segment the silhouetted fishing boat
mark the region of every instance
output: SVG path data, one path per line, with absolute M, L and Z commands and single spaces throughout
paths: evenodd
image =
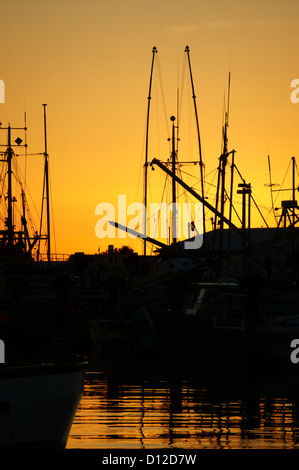
M 278 321 L 278 314 L 269 301 L 265 301 L 271 287 L 278 293 L 278 305 L 283 306 L 283 301 L 280 297 L 281 288 L 285 285 L 290 286 L 298 281 L 298 230 L 295 226 L 299 219 L 296 214 L 297 204 L 295 197 L 294 170 L 295 162 L 293 158 L 293 183 L 291 200 L 282 201 L 282 213 L 276 227 L 270 228 L 252 194 L 252 186 L 239 171 L 235 157 L 236 151 L 228 148 L 229 107 L 230 95 L 230 73 L 228 83 L 228 95 L 222 132 L 222 152 L 219 158 L 215 199 L 213 203 L 205 190 L 205 179 L 194 87 L 188 45 L 185 50 L 187 54 L 194 105 L 199 153 L 200 179 L 200 192 L 181 178 L 178 156 L 178 119 L 171 115 L 172 135 L 168 140 L 171 144 L 171 151 L 166 163 L 154 157 L 150 162 L 148 153 L 149 127 L 149 116 L 153 67 L 157 49 L 153 48 L 153 53 L 148 100 L 146 143 L 146 155 L 144 167 L 144 208 L 148 206 L 147 184 L 148 168 L 159 168 L 170 179 L 171 187 L 172 224 L 169 230 L 168 244 L 147 235 L 147 218 L 141 231 L 133 230 L 114 221 L 110 221 L 115 227 L 143 239 L 145 259 L 147 244 L 154 244 L 159 255 L 156 260 L 169 263 L 171 268 L 160 277 L 151 272 L 141 288 L 124 288 L 124 297 L 136 298 L 136 305 L 131 301 L 131 310 L 127 310 L 126 322 L 138 319 L 145 326 L 150 326 L 164 349 L 168 351 L 199 350 L 209 357 L 209 350 L 219 356 L 224 349 L 238 356 L 248 355 L 248 345 L 252 343 L 258 349 L 267 349 L 271 322 Z M 202 204 L 202 217 L 194 217 L 190 224 L 194 234 L 186 240 L 179 240 L 177 230 L 176 205 L 178 198 L 178 186 L 194 201 Z M 251 214 L 253 205 L 263 219 L 264 228 L 252 228 Z M 234 203 L 235 193 L 240 194 L 241 217 L 237 211 Z M 112 319 L 102 315 L 102 322 L 113 326 Z M 236 192 L 235 174 L 241 179 Z M 213 230 L 207 231 L 207 223 L 211 219 Z M 285 336 L 285 330 L 281 324 L 281 338 Z M 138 332 L 148 338 L 148 330 Z M 274 334 L 279 335 L 278 323 Z M 233 285 L 226 284 L 232 278 Z M 295 336 L 298 332 L 293 328 L 292 332 Z M 116 323 L 118 334 L 120 323 Z M 270 186 L 272 195 L 272 183 L 270 177 Z M 191 262 L 184 265 L 184 259 Z M 267 315 L 267 309 L 271 311 L 271 315 Z M 142 319 L 142 311 L 147 313 Z M 155 346 L 157 341 L 149 341 Z M 203 229 L 200 234 L 197 227 Z M 140 299 L 141 291 L 144 297 Z M 227 169 L 230 165 L 229 175 Z
M 205 359 L 214 358 L 258 359 L 262 356 L 290 361 L 291 344 L 294 339 L 299 338 L 299 326 L 298 315 L 299 307 L 298 266 L 294 260 L 294 250 L 298 254 L 298 230 L 291 225 L 273 230 L 263 239 L 244 252 L 241 244 L 234 252 L 230 252 L 231 273 L 235 274 L 234 282 L 230 285 L 217 276 L 214 283 L 200 283 L 192 285 L 185 291 L 174 290 L 172 298 L 166 299 L 159 306 L 145 305 L 144 310 L 151 326 L 164 351 L 181 354 L 196 353 Z M 251 229 L 252 242 L 255 236 L 260 237 L 260 230 Z M 183 298 L 188 292 L 194 292 L 192 300 Z M 223 256 L 224 266 L 227 259 Z M 296 214 L 295 222 L 299 220 Z
M 75 363 L 52 363 L 29 365 L 0 367 L 0 448 L 22 448 L 59 449 L 65 447 L 70 429 L 82 394 L 86 367 L 86 363 L 74 362 Z
M 3 350 L 0 361 L 0 447 L 61 448 L 65 447 L 69 431 L 81 396 L 87 363 L 83 356 L 79 343 L 71 341 L 78 332 L 75 315 L 72 311 L 77 299 L 71 295 L 77 281 L 69 268 L 67 261 L 53 260 L 50 244 L 50 205 L 48 159 L 46 135 L 46 104 L 44 108 L 45 142 L 44 161 L 44 179 L 42 199 L 42 211 L 39 230 L 32 231 L 33 220 L 28 221 L 30 214 L 25 193 L 25 186 L 21 179 L 16 155 L 13 149 L 22 147 L 22 140 L 18 137 L 13 144 L 12 133 L 16 128 L 10 126 L 6 128 L 0 127 L 0 131 L 7 131 L 6 149 L 1 155 L 1 191 L 0 269 L 0 337 Z M 43 206 L 46 201 L 47 231 L 42 230 L 43 220 Z M 42 257 L 41 242 L 46 242 L 46 260 Z M 25 148 L 27 157 L 27 146 L 25 137 Z
M 0 145 L 5 148 L 1 155 L 1 188 L 0 201 L 1 205 L 0 236 L 0 338 L 10 343 L 14 341 L 15 345 L 13 349 L 18 347 L 19 342 L 46 341 L 52 341 L 56 338 L 75 338 L 77 334 L 81 335 L 84 320 L 80 308 L 80 301 L 77 288 L 78 278 L 72 274 L 71 267 L 68 257 L 59 257 L 52 251 L 51 242 L 49 159 L 47 144 L 46 119 L 46 105 L 44 105 L 44 127 L 45 145 L 44 152 L 38 153 L 44 157 L 44 164 L 41 213 L 39 222 L 34 221 L 26 196 L 27 183 L 20 168 L 18 160 L 32 156 L 27 151 L 27 134 L 26 118 L 24 128 L 0 127 L 0 133 L 7 133 L 6 143 Z M 25 132 L 25 144 L 19 136 L 14 140 L 13 133 Z M 25 154 L 20 154 L 21 148 L 25 148 Z
M 177 157 L 173 117 L 172 151 L 170 161 L 171 167 L 157 159 L 152 160 L 151 166 L 157 166 L 172 179 L 173 191 L 173 205 L 176 201 L 176 183 L 203 205 L 205 214 L 210 211 L 213 215 L 213 230 L 208 232 L 203 221 L 203 245 L 197 250 L 186 252 L 190 256 L 196 257 L 200 253 L 210 271 L 209 279 L 201 270 L 202 282 L 195 284 L 191 282 L 190 289 L 201 289 L 192 301 L 184 301 L 183 290 L 174 289 L 173 294 L 155 304 L 144 304 L 144 309 L 149 323 L 165 351 L 178 352 L 201 352 L 207 358 L 213 355 L 220 356 L 225 352 L 237 357 L 258 355 L 262 352 L 289 359 L 291 339 L 299 335 L 296 318 L 299 308 L 298 297 L 294 303 L 294 311 L 290 320 L 287 312 L 283 312 L 286 300 L 282 298 L 282 291 L 286 286 L 298 291 L 298 231 L 295 227 L 299 220 L 297 213 L 298 206 L 295 197 L 295 160 L 293 156 L 293 172 L 292 199 L 283 201 L 281 205 L 282 212 L 276 227 L 271 229 L 268 225 L 253 197 L 251 184 L 244 179 L 237 167 L 235 160 L 235 150 L 228 151 L 228 129 L 230 77 L 229 75 L 228 101 L 223 128 L 223 151 L 219 158 L 218 175 L 216 190 L 215 205 L 206 200 L 203 183 L 203 177 L 201 173 L 201 193 L 197 192 L 179 177 L 176 171 Z M 242 216 L 238 217 L 241 227 L 233 223 L 233 212 L 237 212 L 233 204 L 235 171 L 241 179 L 237 192 L 242 198 Z M 260 214 L 266 227 L 262 229 L 254 229 L 251 225 L 251 207 L 253 203 Z M 228 285 L 221 279 L 233 279 L 237 281 L 232 292 L 228 296 Z M 276 294 L 276 306 L 266 298 L 271 287 Z M 230 186 L 227 191 L 227 174 L 226 167 L 231 164 Z M 174 235 L 172 248 L 178 247 L 179 243 Z M 200 140 L 198 131 L 200 162 L 202 168 Z M 234 237 L 239 240 L 238 247 L 234 247 Z M 224 305 L 229 300 L 237 306 Z M 210 286 L 204 284 L 206 280 L 210 281 Z M 283 348 L 278 348 L 281 341 Z M 187 48 L 189 62 L 189 49 Z M 193 87 L 193 99 L 195 95 Z

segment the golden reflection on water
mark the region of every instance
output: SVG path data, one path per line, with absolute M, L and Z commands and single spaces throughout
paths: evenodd
M 155 380 L 118 380 L 117 375 L 104 372 L 89 372 L 86 378 L 83 395 L 73 422 L 66 448 L 102 448 L 147 449 L 160 448 L 211 449 L 294 448 L 298 447 L 298 411 L 299 407 L 293 382 L 279 392 L 272 385 L 269 378 L 265 381 L 266 388 L 260 390 L 256 385 L 261 385 L 259 381 L 251 383 L 246 376 L 241 379 L 235 376 L 226 381 L 215 381 L 215 377 L 209 377 L 207 381 L 184 380 L 174 376 L 167 380 L 159 378 Z M 284 379 L 274 375 L 275 384 L 280 387 L 285 385 Z

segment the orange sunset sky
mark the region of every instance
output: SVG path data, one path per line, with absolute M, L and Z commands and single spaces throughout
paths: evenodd
M 44 152 L 43 103 L 47 103 L 47 126 L 55 234 L 52 247 L 59 253 L 104 251 L 110 243 L 118 246 L 129 245 L 137 251 L 142 249 L 142 242 L 130 238 L 98 239 L 95 233 L 95 224 L 99 218 L 94 211 L 100 202 L 109 202 L 117 208 L 117 195 L 127 195 L 128 204 L 142 201 L 147 101 L 153 45 L 158 49 L 154 70 L 150 120 L 149 160 L 158 158 L 164 161 L 169 157 L 170 115 L 177 115 L 178 100 L 181 107 L 179 157 L 186 161 L 198 159 L 193 103 L 184 47 L 189 46 L 196 95 L 203 155 L 207 180 L 212 180 L 221 150 L 221 131 L 229 70 L 231 78 L 229 128 L 229 150 L 236 149 L 236 163 L 242 174 L 252 185 L 254 195 L 269 223 L 274 223 L 269 213 L 271 204 L 267 156 L 271 156 L 272 182 L 282 184 L 292 156 L 299 158 L 299 105 L 291 101 L 291 81 L 299 77 L 298 43 L 299 39 L 299 3 L 295 0 L 265 0 L 246 2 L 234 0 L 187 0 L 183 2 L 175 0 L 113 0 L 106 2 L 99 0 L 25 0 L 2 0 L 0 7 L 0 27 L 1 47 L 0 78 L 5 84 L 5 103 L 0 103 L 0 120 L 3 126 L 23 126 L 26 110 L 28 153 Z M 27 183 L 38 213 L 41 203 L 43 156 L 27 156 Z M 157 203 L 163 186 L 163 174 L 158 170 L 150 173 L 152 196 Z M 276 205 L 291 195 L 287 192 L 278 195 Z M 284 183 L 285 188 L 290 188 L 291 176 L 289 172 Z M 264 222 L 256 217 L 255 226 L 262 226 Z M 6 134 L 1 130 L 0 141 L 5 142 Z M 198 166 L 185 171 L 199 173 Z M 20 166 L 25 164 L 19 157 Z

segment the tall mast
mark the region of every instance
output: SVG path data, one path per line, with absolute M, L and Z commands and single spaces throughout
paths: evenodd
M 175 127 L 174 123 L 175 119 L 175 116 L 171 116 L 172 126 L 172 151 L 171 155 L 172 173 L 172 202 L 173 206 L 172 215 L 173 221 L 172 225 L 173 231 L 173 243 L 176 243 L 176 235 L 177 231 L 176 222 L 176 182 L 175 178 L 176 174 L 176 159 L 175 138 Z
M 219 190 L 220 192 L 220 212 L 222 216 L 219 221 L 220 226 L 219 237 L 219 253 L 220 257 L 219 261 L 220 269 L 222 264 L 223 240 L 223 228 L 225 197 L 225 181 L 227 160 L 229 155 L 228 150 L 228 132 L 229 112 L 230 90 L 230 73 L 229 71 L 228 86 L 228 94 L 227 109 L 225 113 L 225 120 L 223 130 L 223 149 L 222 154 L 219 159 L 218 181 L 217 185 L 216 206 L 216 210 L 218 210 L 218 204 Z M 216 234 L 217 222 L 217 216 L 215 216 L 215 222 L 214 229 Z
M 144 232 L 145 236 L 144 241 L 144 247 L 143 252 L 146 257 L 146 245 L 147 223 L 147 193 L 148 171 L 148 151 L 149 129 L 149 124 L 150 104 L 151 96 L 152 80 L 154 63 L 155 55 L 157 51 L 156 47 L 153 47 L 152 54 L 152 59 L 150 79 L 149 87 L 148 102 L 147 114 L 146 137 L 146 148 L 145 153 L 144 176 L 144 205 L 145 209 L 144 218 Z
M 293 209 L 293 214 L 292 221 L 294 227 L 295 221 L 295 199 L 295 168 L 296 164 L 295 163 L 295 158 L 293 155 L 292 160 L 292 191 Z
M 12 167 L 12 160 L 14 153 L 12 147 L 15 146 L 19 147 L 23 140 L 19 137 L 15 140 L 15 144 L 12 144 L 12 130 L 26 130 L 26 128 L 11 127 L 9 124 L 7 128 L 2 128 L 0 122 L 0 130 L 7 130 L 7 144 L 7 148 L 5 154 L 5 158 L 0 162 L 5 162 L 7 165 L 7 216 L 5 220 L 6 231 L 7 235 L 7 241 L 8 245 L 12 245 L 14 242 L 14 223 L 13 204 L 16 200 L 12 193 L 12 178 L 13 174 Z M 1 147 L 5 145 L 0 144 Z
M 201 143 L 199 127 L 198 114 L 197 112 L 196 97 L 195 93 L 193 80 L 191 66 L 190 55 L 189 53 L 190 51 L 188 46 L 186 46 L 185 51 L 187 53 L 189 68 L 191 82 L 192 90 L 192 96 L 194 103 L 195 115 L 196 119 L 197 131 L 198 138 L 199 152 L 199 158 L 201 182 L 201 187 L 202 197 L 204 200 L 204 184 L 203 167 L 202 154 Z M 205 234 L 205 222 L 204 209 L 204 205 L 203 207 L 203 231 Z
M 44 152 L 45 162 L 44 170 L 45 176 L 46 189 L 47 211 L 47 249 L 48 247 L 47 253 L 48 263 L 50 264 L 51 253 L 50 244 L 50 213 L 49 192 L 50 194 L 49 187 L 49 174 L 48 161 L 47 140 L 46 115 L 46 104 L 43 104 L 44 110 L 44 130 L 45 148 Z
M 12 157 L 11 136 L 11 127 L 9 124 L 8 129 L 8 146 L 7 153 L 8 175 L 8 204 L 7 221 L 8 237 L 8 241 L 10 245 L 13 241 L 13 225 L 12 204 L 12 164 L 11 166 L 12 161 Z
M 225 122 L 223 132 L 223 153 L 221 157 L 222 163 L 222 167 L 221 174 L 222 178 L 221 187 L 221 213 L 224 214 L 225 191 L 225 170 L 227 162 L 228 152 L 228 128 L 229 110 L 230 88 L 230 74 L 229 72 L 228 87 L 228 97 L 227 110 L 225 116 Z M 222 228 L 222 223 L 221 226 Z
M 233 201 L 232 203 L 233 197 L 233 187 L 234 167 L 235 167 L 234 160 L 235 156 L 235 152 L 233 149 L 232 154 L 231 173 L 230 193 L 230 197 L 229 216 L 229 220 L 231 223 L 232 217 L 232 213 Z M 228 236 L 228 244 L 227 249 L 228 253 L 227 260 L 227 270 L 229 270 L 230 256 L 231 233 L 231 230 L 229 227 Z

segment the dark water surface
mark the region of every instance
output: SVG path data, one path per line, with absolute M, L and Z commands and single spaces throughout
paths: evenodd
M 299 449 L 299 364 L 281 368 L 279 364 L 269 367 L 249 368 L 241 366 L 230 367 L 217 364 L 200 364 L 197 360 L 172 361 L 164 358 L 139 360 L 135 357 L 126 359 L 102 357 L 101 352 L 95 352 L 86 377 L 83 395 L 72 425 L 67 445 L 67 449 L 169 449 L 173 448 L 196 449 Z

